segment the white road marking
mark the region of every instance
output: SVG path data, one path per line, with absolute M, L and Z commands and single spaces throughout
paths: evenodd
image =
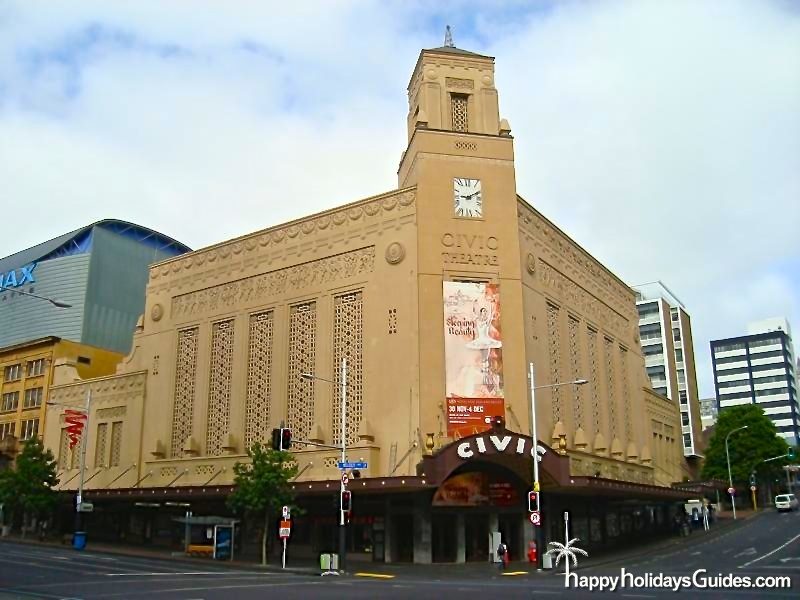
M 774 554 L 790 544 L 799 538 L 800 538 L 800 533 L 794 537 L 780 546 L 776 548 L 770 552 L 758 558 L 748 562 L 743 565 L 739 566 L 740 569 L 748 566 L 764 559 Z
M 748 556 L 753 555 L 757 553 L 756 549 L 753 547 L 748 547 L 748 548 L 737 554 L 733 556 L 735 557 L 744 556 Z

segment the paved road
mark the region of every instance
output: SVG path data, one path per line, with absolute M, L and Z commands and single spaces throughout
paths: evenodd
M 406 598 L 439 600 L 456 594 L 461 598 L 595 597 L 599 592 L 582 589 L 564 589 L 564 575 L 553 572 L 538 574 L 522 570 L 517 574 L 501 575 L 483 568 L 482 574 L 468 573 L 462 568 L 420 569 L 396 567 L 389 569 L 374 565 L 374 574 L 390 574 L 392 578 L 378 578 L 362 576 L 328 577 L 229 567 L 215 563 L 121 556 L 92 552 L 77 553 L 68 548 L 34 546 L 5 542 L 0 545 L 0 599 L 15 598 L 101 599 L 204 600 L 272 598 L 293 599 L 310 598 L 385 599 Z M 683 589 L 692 598 L 758 598 L 762 600 L 798 599 L 800 591 L 800 513 L 782 514 L 767 512 L 721 535 L 707 536 L 701 532 L 695 533 L 683 544 L 600 565 L 578 567 L 577 576 L 586 578 L 619 577 L 623 568 L 632 578 L 660 574 L 676 577 L 690 577 L 697 569 L 706 569 L 708 576 L 768 577 L 785 576 L 791 577 L 792 589 Z M 627 586 L 605 594 L 620 598 L 648 598 L 675 597 L 674 591 L 655 587 L 634 588 L 629 578 Z

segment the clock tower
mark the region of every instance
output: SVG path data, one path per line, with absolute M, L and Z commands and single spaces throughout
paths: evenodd
M 420 389 L 420 412 L 422 427 L 435 427 L 447 395 L 444 378 L 430 377 L 429 373 L 446 373 L 443 294 L 448 282 L 471 282 L 487 285 L 498 292 L 502 333 L 503 386 L 505 398 L 526 399 L 524 329 L 512 315 L 523 314 L 513 141 L 508 123 L 500 117 L 494 77 L 494 58 L 456 48 L 448 37 L 444 46 L 421 51 L 409 84 L 408 146 L 402 157 L 398 172 L 399 188 L 416 186 L 418 246 Z M 522 404 L 516 408 L 518 414 L 527 414 Z

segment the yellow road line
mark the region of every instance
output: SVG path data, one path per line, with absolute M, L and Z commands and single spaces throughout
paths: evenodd
M 383 579 L 391 579 L 396 577 L 393 575 L 374 573 L 370 573 L 360 572 L 355 574 L 356 577 L 367 577 Z
M 502 575 L 505 576 L 514 576 L 525 575 L 529 573 L 525 571 L 516 571 L 514 572 L 503 572 Z

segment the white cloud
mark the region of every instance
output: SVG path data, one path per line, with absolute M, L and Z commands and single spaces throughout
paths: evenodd
M 514 127 L 519 192 L 629 283 L 663 279 L 686 304 L 693 317 L 702 391 L 709 395 L 708 339 L 744 334 L 746 321 L 786 312 L 800 335 L 797 306 L 800 264 L 800 15 L 789 3 L 736 0 L 652 2 L 643 1 L 504 3 L 387 3 L 354 1 L 305 3 L 194 3 L 23 2 L 4 4 L 0 16 L 0 204 L 48 215 L 24 227 L 4 228 L 0 257 L 105 216 L 121 218 L 147 225 L 198 247 L 395 187 L 397 162 L 405 145 L 406 85 L 420 48 L 440 45 L 444 23 L 452 22 L 457 45 L 496 56 L 501 110 Z

